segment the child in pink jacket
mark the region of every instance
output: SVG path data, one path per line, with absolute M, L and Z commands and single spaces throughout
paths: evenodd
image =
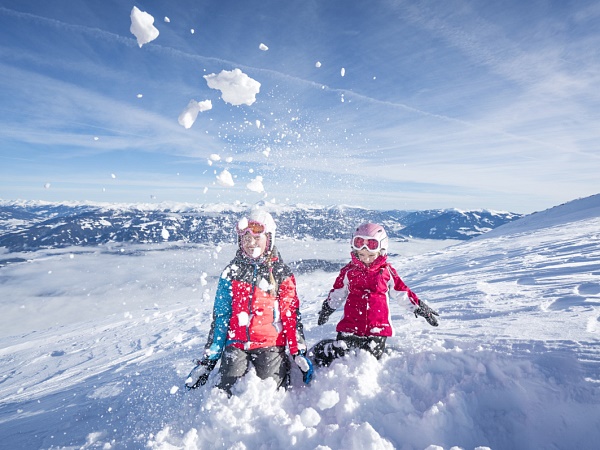
M 400 278 L 394 268 L 387 261 L 388 236 L 383 227 L 373 223 L 365 223 L 357 228 L 353 235 L 351 243 L 351 262 L 341 269 L 327 298 L 323 303 L 318 320 L 318 325 L 324 325 L 336 309 L 343 305 L 343 315 L 336 328 L 338 338 L 321 341 L 314 346 L 311 356 L 317 365 L 328 366 L 335 359 L 345 355 L 351 349 L 362 349 L 369 352 L 378 359 L 384 354 L 386 338 L 393 335 L 389 304 L 390 299 L 396 299 L 406 294 L 415 307 L 414 312 L 415 316 L 423 316 L 431 326 L 438 326 L 437 318 L 438 314 L 417 297 Z

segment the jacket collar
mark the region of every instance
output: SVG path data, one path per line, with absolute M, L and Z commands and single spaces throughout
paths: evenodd
M 273 247 L 273 250 L 269 253 L 261 255 L 259 258 L 252 258 L 245 253 L 241 248 L 238 248 L 235 259 L 242 262 L 253 265 L 261 265 L 267 263 L 269 260 L 272 264 L 280 259 L 279 253 L 276 247 Z
M 352 264 L 362 270 L 369 271 L 376 271 L 383 267 L 387 264 L 387 254 L 385 255 L 381 254 L 375 259 L 371 265 L 367 267 L 358 257 L 357 252 L 351 252 Z

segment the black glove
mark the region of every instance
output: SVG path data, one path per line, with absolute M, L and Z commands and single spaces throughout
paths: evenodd
M 421 301 L 420 300 L 419 307 L 414 310 L 415 317 L 421 316 L 425 318 L 430 325 L 434 326 L 438 326 L 438 320 L 433 316 L 439 316 L 439 314 L 428 306 L 428 305 Z
M 197 365 L 192 370 L 186 379 L 185 384 L 187 389 L 194 389 L 204 385 L 207 381 L 211 371 L 213 370 L 216 365 L 218 360 L 211 360 L 205 357 L 201 360 L 196 361 Z
M 326 323 L 328 320 L 330 316 L 335 310 L 329 306 L 327 299 L 323 302 L 322 308 L 319 314 L 318 319 L 318 325 L 322 325 Z

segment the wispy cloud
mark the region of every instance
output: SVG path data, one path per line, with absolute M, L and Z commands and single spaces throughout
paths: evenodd
M 540 202 L 559 184 L 557 199 L 596 189 L 591 181 L 598 168 L 598 102 L 600 94 L 600 63 L 597 56 L 600 37 L 591 30 L 594 4 L 563 5 L 564 16 L 515 1 L 493 6 L 465 0 L 423 4 L 405 1 L 376 1 L 358 18 L 355 6 L 336 10 L 314 1 L 303 14 L 292 14 L 297 5 L 284 4 L 261 10 L 260 30 L 254 22 L 236 20 L 248 13 L 246 3 L 229 12 L 221 11 L 215 23 L 204 23 L 201 35 L 193 38 L 183 24 L 173 20 L 158 39 L 140 49 L 125 25 L 120 35 L 100 20 L 86 24 L 66 9 L 61 20 L 45 17 L 24 6 L 23 13 L 0 6 L 0 18 L 14 34 L 0 46 L 0 117 L 2 128 L 0 155 L 8 168 L 18 166 L 9 149 L 23 149 L 24 160 L 36 155 L 71 162 L 73 174 L 85 174 L 105 156 L 107 160 L 119 153 L 137 167 L 127 175 L 150 189 L 153 180 L 167 191 L 168 181 L 160 185 L 158 175 L 176 167 L 194 168 L 196 182 L 219 192 L 219 198 L 244 198 L 244 181 L 263 174 L 266 189 L 283 191 L 283 197 L 337 198 L 382 199 L 407 201 L 403 193 L 410 192 L 415 205 L 451 200 L 460 207 L 460 199 L 486 207 L 484 199 L 503 204 L 520 193 Z M 233 107 L 221 101 L 218 93 L 207 87 L 202 75 L 237 67 L 262 84 L 252 107 Z M 189 131 L 177 124 L 177 117 L 190 100 L 212 100 L 214 109 L 201 113 Z M 215 171 L 228 167 L 239 181 L 230 192 L 212 186 Z M 231 163 L 208 166 L 206 159 L 212 152 L 233 157 Z M 248 40 L 269 35 L 268 51 L 260 51 L 257 44 L 238 41 L 244 34 Z M 285 15 L 291 23 L 283 30 L 277 19 Z M 174 181 L 172 192 L 191 193 Z M 236 30 L 227 29 L 228 20 L 236 23 Z M 526 9 L 530 13 L 528 21 L 521 17 Z M 314 67 L 320 58 L 324 66 Z

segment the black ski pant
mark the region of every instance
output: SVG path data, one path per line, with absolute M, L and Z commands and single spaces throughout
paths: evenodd
M 337 339 L 329 339 L 318 342 L 312 349 L 309 356 L 313 359 L 314 363 L 320 366 L 328 366 L 336 359 L 344 356 L 352 351 L 359 350 L 364 350 L 370 353 L 377 359 L 381 357 L 385 349 L 386 336 L 361 336 L 345 333 L 337 333 Z
M 289 384 L 290 363 L 285 351 L 285 347 L 272 346 L 253 350 L 242 350 L 232 346 L 225 347 L 221 360 L 220 371 L 220 380 L 216 386 L 231 394 L 231 389 L 237 380 L 245 375 L 249 370 L 251 366 L 255 369 L 257 376 L 262 379 L 272 378 L 277 382 L 277 386 L 287 388 Z

